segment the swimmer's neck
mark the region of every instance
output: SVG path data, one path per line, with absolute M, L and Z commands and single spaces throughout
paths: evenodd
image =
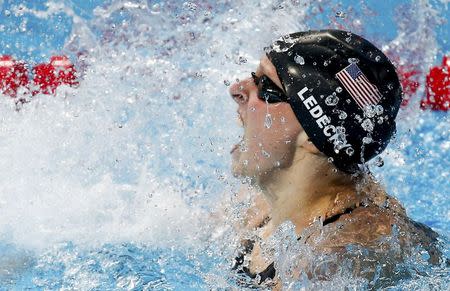
M 296 227 L 296 231 L 298 235 L 308 226 L 317 219 L 325 220 L 330 217 L 344 212 L 347 208 L 351 208 L 360 203 L 361 197 L 357 193 L 357 181 L 349 175 L 335 170 L 335 167 L 326 160 L 323 156 L 310 153 L 300 147 L 295 151 L 294 162 L 289 167 L 277 170 L 269 175 L 258 183 L 267 199 L 272 206 L 271 217 L 273 225 L 276 226 L 288 220 L 292 221 Z

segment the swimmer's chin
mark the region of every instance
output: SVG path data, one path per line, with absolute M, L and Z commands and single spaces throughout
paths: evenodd
M 238 163 L 234 162 L 233 162 L 231 166 L 231 171 L 233 175 L 235 178 L 239 178 L 244 176 L 243 174 L 243 170 Z
M 255 173 L 250 173 L 248 168 L 239 163 L 233 163 L 231 169 L 231 171 L 234 177 L 240 180 L 244 183 L 253 184 L 257 181 L 258 177 Z
M 247 178 L 247 172 L 243 165 L 238 161 L 233 161 L 231 167 L 231 171 L 233 175 L 235 178 L 239 178 L 243 179 Z

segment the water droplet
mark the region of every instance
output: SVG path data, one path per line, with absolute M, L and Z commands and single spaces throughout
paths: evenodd
M 156 15 L 154 14 L 159 14 L 161 10 L 160 8 L 160 4 L 156 3 L 157 4 L 152 5 L 150 13 Z
M 375 108 L 376 115 L 382 115 L 384 111 L 383 107 L 381 105 L 377 105 Z
M 270 153 L 266 152 L 268 151 L 262 150 L 261 151 L 262 153 L 265 158 L 270 158 L 271 154 L 270 156 Z
M 377 157 L 375 160 L 375 165 L 379 167 L 382 167 L 384 164 L 384 162 L 382 158 L 381 157 Z
M 281 164 L 280 161 L 276 161 L 275 165 L 276 167 L 280 167 Z
M 346 99 L 346 103 L 349 104 L 351 103 L 351 100 L 350 99 Z
M 323 64 L 325 67 L 328 66 L 328 62 L 326 61 L 325 60 Z
M 379 123 L 377 124 L 382 124 L 384 121 L 383 117 L 379 117 L 377 122 Z
M 7 18 L 8 17 L 11 15 L 11 12 L 8 10 L 4 10 L 4 14 Z
M 242 64 L 247 63 L 247 59 L 245 57 L 241 56 L 239 58 L 239 64 Z
M 371 137 L 367 136 L 368 137 L 364 137 L 362 141 L 363 141 L 364 144 L 369 144 L 373 141 Z
M 378 62 L 381 60 L 381 57 L 377 55 L 375 58 L 375 61 Z
M 344 134 L 346 131 L 344 127 L 342 126 L 337 126 L 336 128 L 336 132 L 340 134 Z
M 336 18 L 342 18 L 342 19 L 346 17 L 346 14 L 342 11 L 337 11 L 335 15 Z
M 226 86 L 230 86 L 231 82 L 229 80 L 225 80 L 223 81 Z
M 270 114 L 266 114 L 265 118 L 264 125 L 266 128 L 271 128 L 272 124 L 273 123 L 272 118 Z
M 252 112 L 256 111 L 256 108 L 255 107 L 251 107 L 250 109 Z
M 372 132 L 374 128 L 374 125 L 370 119 L 365 119 L 361 124 L 362 128 L 366 131 L 368 132 Z
M 344 147 L 347 143 L 345 133 L 345 128 L 341 127 L 337 127 L 336 130 L 337 135 L 335 139 L 333 140 L 334 148 L 335 153 L 339 153 L 340 150 L 344 148 Z
M 244 166 L 247 166 L 248 164 L 248 160 L 244 160 L 243 163 Z
M 333 163 L 334 159 L 331 157 L 330 157 L 326 160 L 330 163 Z
M 245 142 L 243 141 L 239 144 L 239 148 L 240 152 L 247 152 L 248 150 L 248 148 Z
M 349 58 L 348 61 L 350 63 L 354 63 L 355 64 L 359 63 L 359 59 L 357 58 Z
M 19 29 L 20 27 L 20 32 L 26 32 L 27 30 L 26 25 L 22 25 L 24 24 L 20 25 L 20 26 Z
M 342 111 L 340 112 L 338 118 L 339 116 L 339 119 L 343 120 L 347 118 L 347 113 L 344 111 Z
M 261 280 L 261 275 L 260 274 L 256 274 L 255 279 L 254 277 L 255 282 L 260 282 Z M 247 267 L 249 266 L 244 266 Z
M 286 119 L 283 115 L 280 119 L 281 123 L 285 123 L 286 121 Z
M 343 91 L 342 87 L 339 87 L 339 85 L 336 89 L 337 94 L 338 93 L 341 93 Z
M 364 116 L 368 118 L 373 118 L 375 116 L 376 112 L 375 110 L 376 110 L 374 105 L 370 104 L 370 105 L 365 106 L 363 110 L 364 112 Z
M 334 151 L 337 155 L 343 147 L 343 144 L 339 143 L 340 144 L 336 144 L 334 147 Z
M 197 5 L 195 3 L 188 1 L 183 3 L 184 8 L 186 8 L 191 11 L 196 11 L 197 9 Z
M 330 95 L 325 99 L 325 103 L 329 106 L 333 106 L 337 105 L 337 104 L 339 100 L 338 96 Z
M 294 58 L 294 60 L 296 63 L 300 65 L 304 65 L 305 63 L 305 61 L 303 57 L 299 55 L 296 55 Z
M 349 146 L 346 150 L 346 154 L 350 156 L 352 156 L 354 153 L 354 149 L 350 147 Z
M 389 83 L 387 86 L 389 90 L 392 90 L 394 87 L 392 83 Z

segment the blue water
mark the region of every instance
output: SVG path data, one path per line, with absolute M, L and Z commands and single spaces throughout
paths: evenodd
M 240 130 L 234 121 L 235 111 L 224 83 L 246 75 L 254 69 L 264 46 L 281 34 L 309 28 L 343 27 L 364 35 L 397 57 L 397 62 L 415 65 L 424 70 L 440 62 L 442 55 L 450 53 L 448 40 L 450 12 L 445 1 L 122 1 L 74 1 L 0 1 L 0 54 L 10 54 L 31 64 L 46 62 L 52 54 L 66 53 L 82 71 L 83 79 L 79 88 L 61 88 L 55 96 L 38 96 L 17 112 L 13 102 L 6 97 L 0 99 L 0 253 L 0 289 L 11 290 L 35 289 L 130 290 L 204 290 L 236 287 L 229 270 L 236 246 L 235 235 L 225 222 L 211 214 L 226 198 L 233 197 L 240 185 L 229 172 L 229 148 L 238 141 Z M 406 108 L 399 113 L 397 137 L 383 154 L 384 167 L 377 167 L 373 161 L 370 167 L 390 193 L 400 200 L 412 218 L 431 227 L 441 235 L 448 258 L 450 228 L 449 171 L 450 146 L 448 113 L 421 111 L 418 105 L 424 90 L 422 86 Z M 419 270 L 417 276 L 400 284 L 397 289 L 446 289 L 450 269 L 411 263 L 411 267 Z M 335 17 L 337 10 L 346 13 L 344 18 Z

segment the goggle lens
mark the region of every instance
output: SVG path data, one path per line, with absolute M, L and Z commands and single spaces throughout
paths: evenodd
M 265 74 L 257 78 L 256 73 L 252 72 L 251 74 L 254 81 L 258 88 L 258 98 L 269 103 L 288 102 L 288 98 L 282 90 L 269 78 Z

